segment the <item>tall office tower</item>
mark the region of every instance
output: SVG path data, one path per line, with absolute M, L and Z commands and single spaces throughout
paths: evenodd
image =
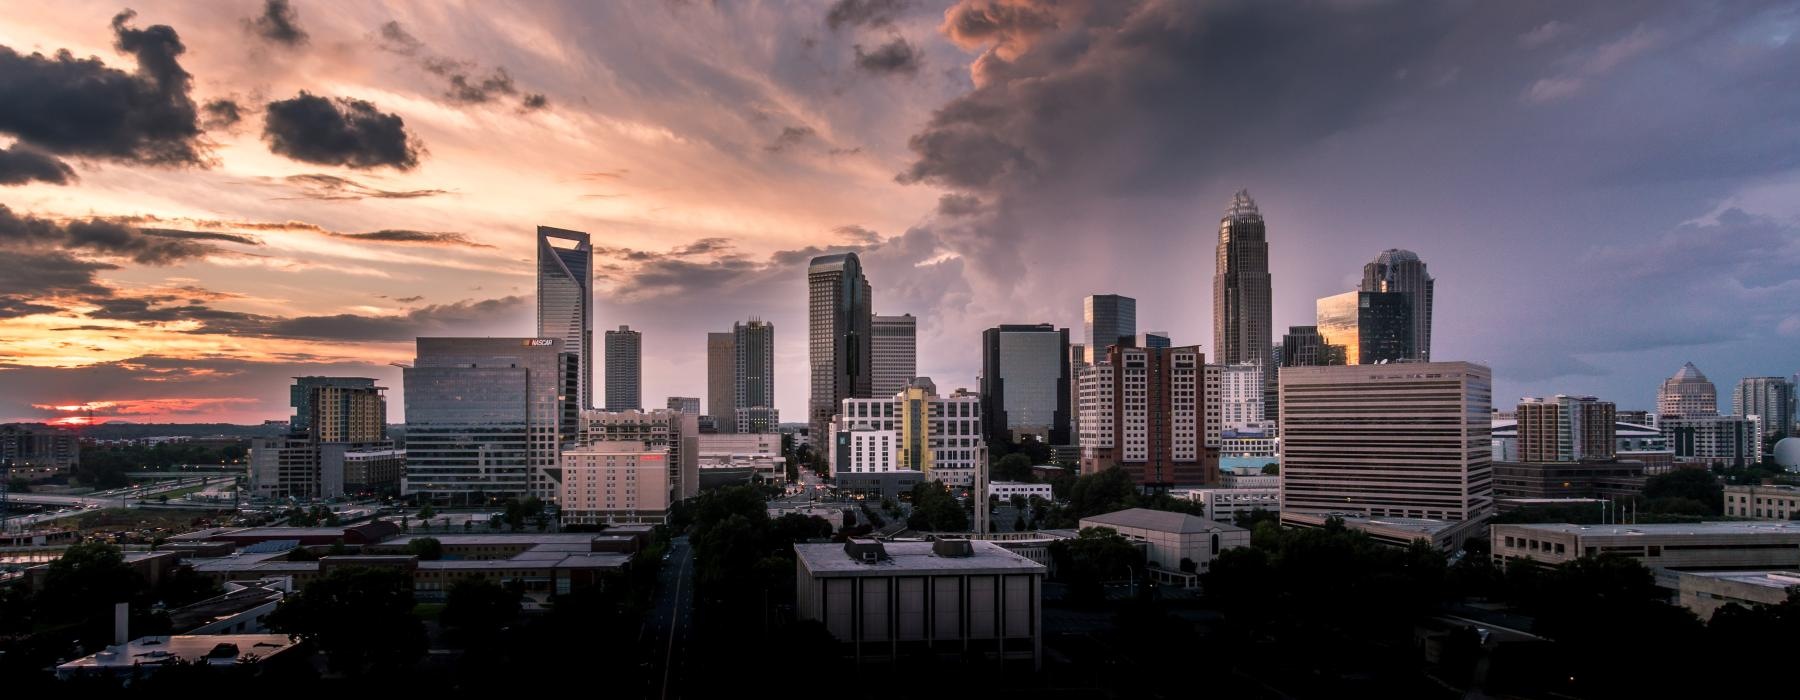
M 580 413 L 577 437 L 574 441 L 584 448 L 627 442 L 640 443 L 645 449 L 666 450 L 667 470 L 666 485 L 671 503 L 699 495 L 699 476 L 698 459 L 699 445 L 698 416 L 662 409 L 649 411 L 634 410 L 618 411 L 589 410 Z
M 1516 408 L 1518 452 L 1518 462 L 1568 462 L 1586 460 L 1611 460 L 1616 453 L 1616 406 L 1611 402 L 1600 401 L 1596 397 L 1558 395 L 1550 399 L 1526 397 Z
M 1071 381 L 1069 332 L 1049 324 L 1003 325 L 985 330 L 982 337 L 982 366 L 980 378 L 983 423 L 988 444 L 1020 440 L 1029 435 L 1048 445 L 1070 445 Z
M 1346 360 L 1346 347 L 1328 344 L 1320 333 L 1317 326 L 1290 326 L 1281 344 L 1281 367 L 1316 366 L 1324 366 L 1348 364 Z
M 1370 517 L 1402 517 L 1460 521 L 1481 518 L 1493 508 L 1490 438 L 1491 372 L 1487 367 L 1467 362 L 1435 362 L 1369 366 L 1295 367 L 1281 373 L 1280 432 L 1283 452 L 1280 476 L 1283 520 L 1291 513 L 1327 514 L 1340 513 Z
M 870 398 L 872 389 L 871 346 L 872 292 L 858 257 L 853 253 L 814 257 L 808 268 L 809 308 L 809 355 L 811 378 L 808 419 L 810 435 L 823 437 L 828 435 L 829 424 L 845 398 Z
M 373 494 L 397 490 L 405 463 L 405 451 L 397 450 L 387 434 L 384 389 L 369 378 L 308 376 L 296 378 L 290 389 L 290 405 L 294 410 L 286 436 L 252 439 L 249 460 L 250 492 L 259 497 L 281 499 L 337 498 L 349 494 Z
M 1406 295 L 1410 305 L 1413 351 L 1408 359 L 1430 361 L 1434 284 L 1434 279 L 1428 274 L 1426 265 L 1414 252 L 1398 249 L 1387 249 L 1364 267 L 1364 276 L 1360 292 L 1398 292 Z
M 537 301 L 538 337 L 559 339 L 566 351 L 578 358 L 579 388 L 574 394 L 577 408 L 593 407 L 593 355 L 591 323 L 593 256 L 589 234 L 539 225 L 537 229 L 538 249 Z
M 672 411 L 695 416 L 701 415 L 702 400 L 698 397 L 672 397 L 667 397 L 666 404 L 666 408 Z
M 1264 393 L 1263 366 L 1252 362 L 1220 366 L 1219 418 L 1221 430 L 1236 431 L 1264 421 Z
M 1347 364 L 1372 364 L 1410 359 L 1413 354 L 1411 311 L 1411 301 L 1402 293 L 1352 291 L 1319 299 L 1316 304 L 1317 330 L 1327 344 L 1344 346 Z
M 1244 189 L 1234 195 L 1225 215 L 1220 221 L 1213 288 L 1214 362 L 1221 365 L 1267 362 L 1272 339 L 1271 308 L 1271 286 L 1265 223 L 1256 204 Z
M 1146 331 L 1133 337 L 1133 346 L 1151 349 L 1158 349 L 1172 347 L 1172 342 L 1168 331 Z
M 707 415 L 711 420 L 715 433 L 734 433 L 736 426 L 736 399 L 737 393 L 735 332 L 708 332 L 707 337 Z
M 898 477 L 939 481 L 952 486 L 967 488 L 976 485 L 977 473 L 987 465 L 987 445 L 983 438 L 981 397 L 961 390 L 940 397 L 932 380 L 922 377 L 911 381 L 902 391 L 888 397 L 845 399 L 832 423 L 828 439 L 830 468 L 841 489 L 892 491 L 882 482 Z
M 917 374 L 917 321 L 910 313 L 897 316 L 873 316 L 871 322 L 871 396 L 879 398 L 897 393 Z
M 1080 433 L 1080 413 L 1079 408 L 1081 401 L 1079 394 L 1079 379 L 1081 371 L 1087 366 L 1087 349 L 1085 344 L 1073 343 L 1069 347 L 1068 359 L 1069 365 L 1070 400 L 1069 405 L 1069 444 L 1078 446 Z
M 1196 346 L 1154 349 L 1114 346 L 1101 361 L 1085 369 L 1080 377 L 1082 403 L 1081 472 L 1088 475 L 1118 466 L 1142 487 L 1157 488 L 1218 483 L 1218 448 L 1206 444 L 1210 421 L 1205 403 L 1205 357 Z
M 1084 364 L 1091 365 L 1104 358 L 1109 347 L 1120 343 L 1121 339 L 1134 337 L 1136 333 L 1136 299 L 1119 295 L 1102 294 L 1089 296 L 1084 299 L 1084 336 L 1086 351 Z
M 1761 418 L 1763 440 L 1772 440 L 1788 437 L 1791 433 L 1794 420 L 1791 411 L 1795 389 L 1786 379 L 1779 377 L 1747 377 L 1740 380 L 1734 388 L 1732 407 L 1732 416 L 1757 416 Z
M 758 434 L 776 432 L 780 416 L 775 408 L 774 351 L 774 329 L 771 323 L 753 318 L 747 323 L 734 323 L 734 400 L 732 418 L 734 429 L 730 432 Z
M 1202 409 L 1205 429 L 1202 444 L 1209 447 L 1219 448 L 1223 446 L 1223 368 L 1215 364 L 1205 364 L 1203 368 L 1202 395 Z
M 553 503 L 560 492 L 558 461 L 559 446 L 578 435 L 579 409 L 576 404 L 579 364 L 577 354 L 564 352 L 560 338 L 418 338 L 414 366 L 402 369 L 407 423 L 407 468 L 402 490 L 432 501 L 480 504 L 497 497 L 533 495 Z
M 642 379 L 641 358 L 641 333 L 622 325 L 618 329 L 605 331 L 605 408 L 609 411 L 642 410 L 641 392 Z
M 1687 362 L 1675 374 L 1661 384 L 1657 400 L 1657 411 L 1660 418 L 1695 417 L 1719 416 L 1715 387 L 1693 363 Z

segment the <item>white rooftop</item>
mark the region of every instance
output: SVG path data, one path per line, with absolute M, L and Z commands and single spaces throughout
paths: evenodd
M 239 658 L 250 655 L 265 660 L 274 654 L 292 647 L 294 643 L 286 634 L 242 634 L 238 635 L 199 635 L 153 636 L 136 639 L 123 646 L 110 646 L 99 652 L 58 666 L 59 673 L 112 668 L 128 668 L 138 665 L 155 665 L 181 660 L 192 662 L 205 660 L 209 664 L 237 665 Z M 216 651 L 219 656 L 208 659 Z
M 873 563 L 853 559 L 846 551 L 843 544 L 794 544 L 796 555 L 803 567 L 816 575 L 867 575 L 884 576 L 903 571 L 910 574 L 949 573 L 1044 573 L 1044 566 L 991 542 L 977 540 L 971 542 L 972 556 L 939 556 L 933 553 L 933 542 L 884 542 L 883 547 L 889 558 Z
M 1564 523 L 1497 524 L 1493 527 L 1517 528 L 1550 532 L 1571 533 L 1593 536 L 1598 535 L 1715 535 L 1738 534 L 1790 534 L 1800 536 L 1800 524 L 1776 521 L 1714 521 L 1695 523 L 1670 523 L 1611 525 L 1583 525 Z
M 1135 508 L 1082 518 L 1079 525 L 1084 528 L 1094 524 L 1181 534 L 1244 531 L 1248 530 L 1229 524 L 1216 522 L 1202 517 L 1177 512 Z

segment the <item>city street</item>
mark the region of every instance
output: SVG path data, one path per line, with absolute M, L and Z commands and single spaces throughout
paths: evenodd
M 663 564 L 653 608 L 646 622 L 641 646 L 646 660 L 641 665 L 646 671 L 646 697 L 666 699 L 682 697 L 680 685 L 686 671 L 688 644 L 693 626 L 694 587 L 693 582 L 692 552 L 685 535 L 671 540 L 668 559 Z

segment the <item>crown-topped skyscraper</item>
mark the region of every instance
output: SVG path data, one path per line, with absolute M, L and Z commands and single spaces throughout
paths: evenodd
M 1226 365 L 1244 363 L 1267 364 L 1272 340 L 1271 317 L 1271 285 L 1264 219 L 1255 202 L 1244 189 L 1235 194 L 1220 224 L 1213 291 L 1213 354 L 1215 363 Z

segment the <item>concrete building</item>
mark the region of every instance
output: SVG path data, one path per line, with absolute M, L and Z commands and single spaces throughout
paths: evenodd
M 1763 440 L 1760 416 L 1703 416 L 1664 417 L 1659 421 L 1660 429 L 1677 462 L 1697 465 L 1739 467 L 1761 462 Z
M 1615 405 L 1590 396 L 1558 395 L 1550 399 L 1526 398 L 1516 407 L 1519 462 L 1555 462 L 1613 458 L 1616 449 L 1615 430 Z
M 385 389 L 369 378 L 298 376 L 290 389 L 290 405 L 294 410 L 286 436 L 252 439 L 248 462 L 249 490 L 253 497 L 272 499 L 325 499 L 354 495 L 398 492 L 405 469 L 406 456 L 387 436 Z
M 666 522 L 671 504 L 669 449 L 665 447 L 648 448 L 642 440 L 598 441 L 562 452 L 562 487 L 557 501 L 563 523 L 589 525 L 622 522 L 660 524 Z
M 80 440 L 73 432 L 55 429 L 45 424 L 0 424 L 0 476 L 8 479 L 19 478 L 34 481 L 68 473 L 80 463 Z
M 1264 378 L 1263 366 L 1252 362 L 1220 366 L 1219 393 L 1219 426 L 1222 431 L 1236 431 L 1264 422 Z
M 563 350 L 575 357 L 578 384 L 570 402 L 579 409 L 593 407 L 593 350 L 591 320 L 593 257 L 590 236 L 585 233 L 539 225 L 537 229 L 538 246 L 537 303 L 538 337 L 559 339 Z
M 808 423 L 810 435 L 829 436 L 829 424 L 845 399 L 872 397 L 872 338 L 871 287 L 864 274 L 859 258 L 853 253 L 814 257 L 808 268 L 810 390 Z
M 1411 316 L 1413 309 L 1411 296 L 1398 292 L 1353 291 L 1319 299 L 1316 303 L 1317 328 L 1327 344 L 1344 347 L 1347 364 L 1373 364 L 1411 359 L 1417 354 L 1412 333 L 1416 330 Z
M 910 313 L 897 316 L 874 315 L 871 320 L 871 386 L 869 396 L 888 396 L 903 390 L 909 380 L 917 376 L 917 321 Z
M 1783 521 L 1800 520 L 1800 487 L 1788 485 L 1726 485 L 1724 489 L 1724 515 L 1736 518 Z
M 1708 417 L 1718 415 L 1718 411 L 1715 387 L 1691 361 L 1683 365 L 1675 374 L 1660 385 L 1657 401 L 1657 414 L 1663 419 L 1689 417 Z
M 641 358 L 642 334 L 623 325 L 617 329 L 605 331 L 605 408 L 609 411 L 639 410 L 643 409 L 642 396 L 642 367 Z
M 580 417 L 579 445 L 585 447 L 608 442 L 636 442 L 651 451 L 666 450 L 667 486 L 671 503 L 699 495 L 699 475 L 698 471 L 699 437 L 697 416 L 665 410 L 649 411 L 583 411 Z
M 1750 608 L 1779 605 L 1785 602 L 1796 587 L 1800 587 L 1800 570 L 1756 570 L 1752 571 L 1701 571 L 1676 573 L 1678 603 L 1691 611 L 1703 621 L 1710 621 L 1719 608 L 1732 604 Z
M 1265 221 L 1257 205 L 1244 189 L 1235 194 L 1219 225 L 1213 286 L 1213 336 L 1214 362 L 1223 365 L 1246 363 L 1262 364 L 1268 361 L 1273 340 L 1271 286 Z
M 1490 431 L 1491 371 L 1467 361 L 1287 368 L 1281 375 L 1281 481 L 1284 524 L 1296 513 L 1357 515 L 1378 518 L 1411 518 L 1450 521 L 1479 521 L 1493 509 Z
M 977 469 L 986 469 L 987 447 L 981 428 L 980 396 L 960 391 L 949 396 L 939 396 L 929 378 L 916 378 L 905 390 L 885 399 L 846 399 L 832 425 L 833 440 L 828 457 L 833 478 L 846 488 L 867 488 L 866 484 L 882 479 L 882 474 L 918 474 L 921 478 L 963 488 L 973 487 Z
M 754 317 L 747 322 L 734 323 L 733 332 L 733 394 L 732 433 L 775 433 L 779 423 L 779 413 L 775 406 L 775 372 L 774 349 L 775 344 L 773 324 Z
M 1083 370 L 1079 383 L 1082 434 L 1080 438 L 1082 474 L 1093 474 L 1116 466 L 1127 472 L 1135 483 L 1154 488 L 1218 483 L 1218 449 L 1205 443 L 1214 419 L 1207 414 L 1205 392 L 1205 355 L 1195 346 L 1153 349 L 1114 346 L 1109 349 L 1101 361 Z
M 782 454 L 780 434 L 772 432 L 749 434 L 700 434 L 697 439 L 698 453 L 703 456 L 710 455 L 769 455 L 778 456 Z
M 666 399 L 666 408 L 680 413 L 698 416 L 702 414 L 702 400 L 697 397 L 672 397 Z
M 1504 510 L 1511 502 L 1521 499 L 1617 499 L 1641 494 L 1646 478 L 1646 465 L 1633 461 L 1605 460 L 1540 462 L 1493 461 L 1493 495 Z
M 58 680 L 68 680 L 84 676 L 105 676 L 122 680 L 139 679 L 181 664 L 203 665 L 210 668 L 247 666 L 260 667 L 289 663 L 295 655 L 292 651 L 300 644 L 285 634 L 202 634 L 198 635 L 148 636 L 109 646 L 98 652 L 57 666 L 55 672 Z
M 1041 594 L 1046 567 L 990 541 L 940 540 L 933 542 L 881 542 L 870 539 L 852 539 L 843 544 L 796 544 L 796 615 L 800 620 L 820 621 L 857 661 L 889 661 L 915 652 L 981 656 L 1005 660 L 1029 660 L 1034 669 L 1040 665 L 1042 637 Z
M 1002 325 L 983 331 L 980 388 L 984 424 L 989 444 L 1004 441 L 1017 442 L 1030 437 L 1048 445 L 1073 445 L 1069 424 L 1072 410 L 1073 377 L 1069 363 L 1070 349 L 1068 329 L 1058 329 L 1050 324 Z
M 1393 547 L 1408 547 L 1415 543 L 1424 543 L 1447 554 L 1459 551 L 1469 539 L 1481 536 L 1485 520 L 1451 520 L 1432 518 L 1388 517 L 1371 517 L 1317 513 L 1290 513 L 1283 511 L 1282 526 L 1295 528 L 1320 529 L 1334 523 L 1364 534 L 1377 543 Z
M 1794 415 L 1793 410 L 1795 387 L 1782 377 L 1747 377 L 1740 380 L 1734 388 L 1732 403 L 1732 415 L 1742 417 L 1755 416 L 1760 417 L 1764 441 L 1777 440 L 1793 434 Z
M 1364 267 L 1364 278 L 1359 291 L 1368 292 L 1399 293 L 1404 295 L 1410 308 L 1408 315 L 1412 325 L 1410 336 L 1413 351 L 1405 359 L 1430 362 L 1432 313 L 1435 280 L 1428 274 L 1426 264 L 1412 251 L 1397 249 L 1387 249 Z
M 1020 495 L 1028 499 L 1035 496 L 1047 502 L 1055 501 L 1051 484 L 1002 481 L 989 482 L 988 495 L 992 498 L 996 497 L 1003 502 L 1007 501 L 1014 495 Z
M 440 502 L 480 503 L 492 498 L 535 495 L 549 502 L 558 490 L 555 478 L 560 445 L 578 434 L 577 384 L 579 368 L 577 356 L 563 351 L 560 338 L 418 338 L 415 364 L 402 370 L 407 422 L 407 464 L 401 492 Z
M 1583 556 L 1607 553 L 1633 558 L 1648 567 L 1666 569 L 1780 569 L 1800 567 L 1800 524 L 1735 521 L 1674 524 L 1596 525 L 1556 524 L 1495 524 L 1491 526 L 1492 555 L 1499 564 L 1528 561 L 1552 567 Z
M 1615 422 L 1613 432 L 1613 457 L 1620 461 L 1634 461 L 1642 463 L 1646 469 L 1646 474 L 1662 473 L 1673 466 L 1674 454 L 1660 430 L 1626 422 Z M 1517 433 L 1518 428 L 1516 420 L 1511 418 L 1495 418 L 1491 423 L 1492 459 L 1496 462 L 1518 462 L 1523 460 Z
M 1204 573 L 1210 569 L 1210 563 L 1226 549 L 1250 546 L 1250 530 L 1230 524 L 1177 512 L 1133 508 L 1080 519 L 1078 528 L 1103 527 L 1112 529 L 1128 539 L 1143 545 L 1149 567 L 1181 571 L 1184 561 L 1193 561 L 1196 573 Z
M 708 332 L 707 337 L 707 377 L 706 416 L 711 419 L 714 432 L 723 433 L 734 433 L 736 426 L 737 358 L 735 344 L 735 332 Z
M 1120 344 L 1122 340 L 1136 336 L 1136 299 L 1113 294 L 1098 294 L 1083 298 L 1083 334 L 1086 346 L 1082 364 L 1091 365 L 1106 357 L 1109 347 Z
M 1176 494 L 1205 506 L 1204 516 L 1207 520 L 1234 525 L 1238 518 L 1260 510 L 1269 513 L 1280 513 L 1280 492 L 1278 486 L 1264 487 L 1216 488 L 1191 489 Z
M 1278 460 L 1280 443 L 1275 426 L 1266 422 L 1247 426 L 1240 429 L 1223 431 L 1219 440 L 1219 450 L 1222 460 L 1228 458 L 1252 458 L 1274 462 Z

